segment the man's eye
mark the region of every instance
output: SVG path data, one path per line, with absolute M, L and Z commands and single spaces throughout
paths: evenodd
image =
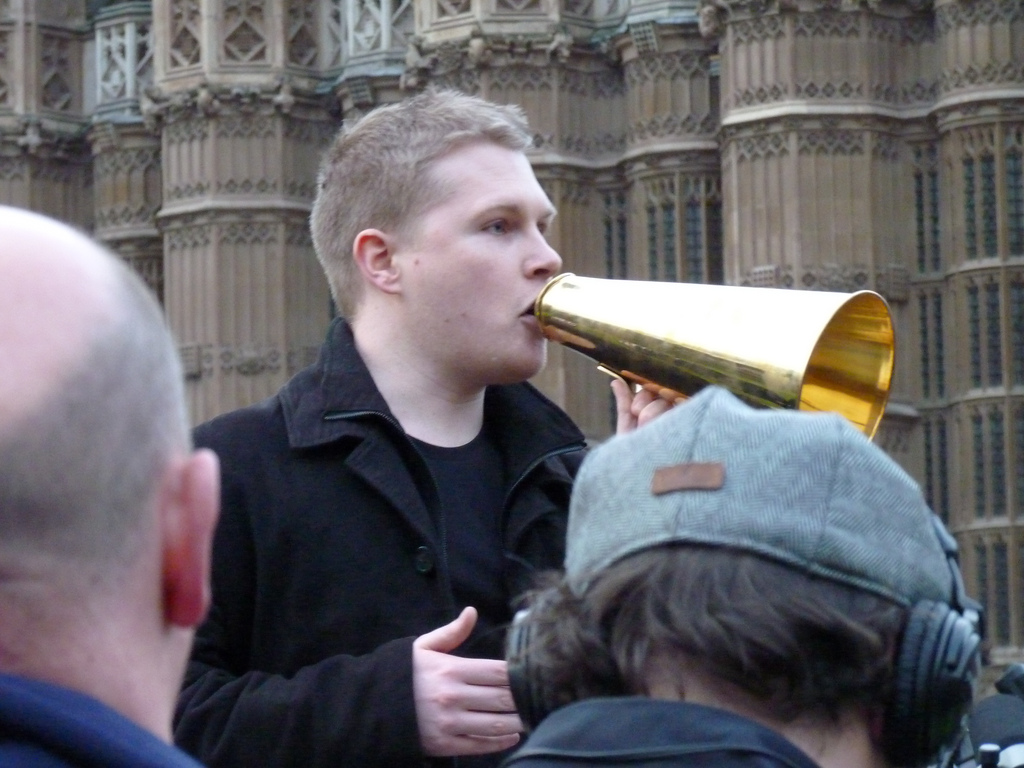
M 509 227 L 507 222 L 503 220 L 490 223 L 484 228 L 488 231 L 497 234 L 503 234 L 509 232 Z

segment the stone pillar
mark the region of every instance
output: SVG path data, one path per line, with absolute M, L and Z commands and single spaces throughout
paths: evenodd
M 928 296 L 921 299 L 921 326 L 933 331 L 921 355 L 930 365 L 933 435 L 929 462 L 933 485 L 947 493 L 951 524 L 960 537 L 967 587 L 985 603 L 992 662 L 997 665 L 1018 661 L 1024 642 L 1024 591 L 1020 577 L 1024 569 L 1024 394 L 1024 66 L 1024 9 L 1014 0 L 936 0 L 935 23 L 937 35 L 938 91 L 933 113 L 939 136 L 937 158 L 940 174 L 943 228 L 940 251 L 923 265 L 930 278 Z M 938 355 L 945 339 L 958 342 L 946 359 Z M 938 443 L 940 417 L 947 443 L 944 456 Z
M 152 84 L 153 68 L 151 9 L 148 1 L 116 4 L 100 11 L 94 22 L 96 88 L 94 117 L 90 137 L 92 146 L 95 213 L 95 236 L 121 255 L 146 281 L 152 290 L 162 299 L 164 282 L 163 239 L 158 230 L 156 218 L 162 203 L 162 174 L 159 136 L 145 126 L 140 109 L 140 98 Z
M 337 41 L 331 42 L 330 4 L 292 1 L 281 13 L 281 4 L 264 0 L 174 0 L 156 5 L 153 22 L 156 44 L 155 83 L 142 108 L 148 123 L 160 132 L 163 163 L 163 204 L 158 218 L 164 235 L 166 307 L 171 324 L 182 346 L 193 418 L 197 422 L 271 395 L 298 369 L 313 359 L 331 315 L 328 286 L 312 251 L 308 222 L 320 153 L 338 127 L 316 93 L 323 69 L 338 61 Z
M 891 212 L 907 208 L 911 196 L 904 135 L 928 106 L 929 82 L 919 82 L 929 49 L 906 44 L 929 35 L 930 21 L 910 4 L 848 3 L 831 0 L 715 0 L 702 5 L 702 27 L 706 34 L 720 36 L 722 100 L 722 185 L 724 205 L 725 277 L 731 283 L 847 292 L 865 288 L 880 290 L 890 302 L 899 339 L 909 331 L 907 278 L 913 231 Z M 916 351 L 898 346 L 892 402 L 877 439 L 898 461 L 911 461 L 916 412 L 910 405 L 913 385 L 905 373 L 915 365 Z
M 87 37 L 85 31 L 85 2 L 35 2 L 31 0 L 1 0 L 0 5 L 0 202 L 36 210 L 87 229 L 92 226 L 91 182 L 87 143 L 83 140 L 89 108 L 83 86 Z

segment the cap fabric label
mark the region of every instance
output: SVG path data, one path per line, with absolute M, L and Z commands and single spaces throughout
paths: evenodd
M 671 492 L 686 490 L 718 490 L 724 485 L 724 464 L 720 462 L 708 462 L 706 463 L 684 463 L 658 468 L 654 473 L 651 485 L 651 492 L 655 495 L 660 495 Z

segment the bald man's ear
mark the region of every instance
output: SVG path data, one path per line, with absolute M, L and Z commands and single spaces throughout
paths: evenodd
M 201 449 L 175 461 L 168 471 L 174 475 L 165 486 L 165 492 L 161 498 L 162 562 L 164 617 L 168 624 L 184 628 L 196 627 L 204 618 L 211 601 L 210 578 L 212 543 L 220 505 L 220 475 L 218 458 L 211 450 Z
M 394 237 L 378 229 L 368 229 L 360 232 L 356 237 L 353 244 L 353 257 L 360 272 L 367 283 L 385 293 L 399 293 L 401 273 L 393 257 Z

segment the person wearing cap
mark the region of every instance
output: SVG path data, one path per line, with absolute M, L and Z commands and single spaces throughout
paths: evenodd
M 842 768 L 933 765 L 942 760 L 959 736 L 979 669 L 979 606 L 965 595 L 953 539 L 925 503 L 917 484 L 889 457 L 838 415 L 751 408 L 721 388 L 708 387 L 690 400 L 630 434 L 616 436 L 590 452 L 578 475 L 571 499 L 564 573 L 530 595 L 509 636 L 507 659 L 512 692 L 530 738 L 503 764 L 508 768 L 558 768 L 587 765 Z

